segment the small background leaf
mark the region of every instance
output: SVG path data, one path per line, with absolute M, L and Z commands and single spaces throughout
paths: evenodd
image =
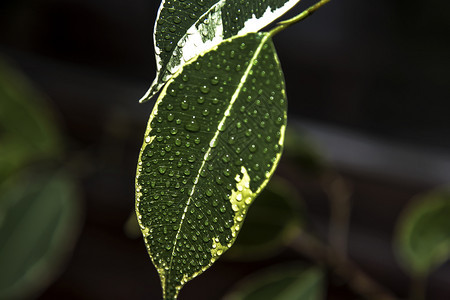
M 417 276 L 421 276 L 425 275 L 443 263 L 449 258 L 450 252 L 450 192 L 448 189 L 435 191 L 417 197 L 404 211 L 398 222 L 395 240 L 395 248 L 399 261 L 404 268 L 413 275 Z
M 290 183 L 278 176 L 274 176 L 252 206 L 248 213 L 243 227 L 232 248 L 227 252 L 226 257 L 230 259 L 239 260 L 260 260 L 275 254 L 285 246 L 291 242 L 299 233 L 303 225 L 301 201 L 296 189 Z
M 317 267 L 306 267 L 300 263 L 290 263 L 286 265 L 273 266 L 267 269 L 251 275 L 238 284 L 238 286 L 223 299 L 226 300 L 315 300 L 319 300 L 324 299 L 324 294 L 325 288 L 323 271 Z
M 69 251 L 73 246 L 79 231 L 80 219 L 80 209 L 75 185 L 68 175 L 61 172 L 53 173 L 39 171 L 27 171 L 19 176 L 8 180 L 0 186 L 0 299 L 8 299 L 25 298 L 35 294 L 49 283 L 57 274 Z

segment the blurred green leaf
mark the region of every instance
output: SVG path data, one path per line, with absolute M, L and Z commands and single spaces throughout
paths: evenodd
M 301 200 L 294 186 L 280 177 L 275 175 L 268 184 L 266 188 L 252 205 L 245 220 L 245 225 L 242 229 L 233 247 L 226 253 L 226 257 L 237 260 L 258 260 L 263 259 L 274 254 L 296 237 L 301 229 L 303 222 L 301 212 Z
M 314 144 L 309 138 L 302 133 L 288 127 L 286 130 L 285 140 L 285 144 L 284 159 L 291 161 L 300 169 L 307 174 L 318 175 L 322 174 L 328 167 L 326 161 Z
M 397 255 L 399 261 L 405 269 L 415 276 L 421 276 L 425 275 L 443 263 L 449 258 L 450 252 L 450 190 L 438 190 L 417 197 L 403 212 L 398 222 L 395 240 L 395 248 Z
M 0 299 L 23 298 L 31 296 L 38 292 L 50 282 L 57 274 L 69 251 L 73 246 L 79 230 L 80 220 L 80 211 L 75 184 L 68 175 L 61 172 L 56 173 L 27 171 L 18 177 L 11 178 L 0 185 Z
M 58 127 L 45 100 L 44 96 L 34 89 L 28 80 L 1 57 L 0 58 L 0 182 L 8 175 L 33 161 L 45 158 L 52 158 L 60 153 L 61 147 L 59 140 Z
M 325 288 L 323 271 L 317 267 L 313 267 L 305 268 L 301 263 L 288 263 L 290 264 L 279 266 L 275 266 L 251 275 L 245 279 L 230 293 L 223 299 L 227 300 L 316 300 L 323 299 Z

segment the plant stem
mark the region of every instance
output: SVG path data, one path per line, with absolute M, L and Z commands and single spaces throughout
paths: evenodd
M 366 299 L 387 300 L 393 300 L 397 299 L 392 293 L 378 283 L 357 266 L 356 264 L 347 258 L 340 255 L 333 249 L 329 247 L 316 238 L 305 232 L 299 236 L 299 238 L 290 246 L 300 253 L 308 257 L 319 264 L 325 264 L 333 270 L 337 275 L 346 280 L 351 289 Z
M 303 20 L 312 14 L 318 9 L 331 0 L 322 0 L 317 3 L 311 6 L 302 12 L 298 15 L 290 19 L 283 21 L 279 22 L 276 27 L 269 31 L 269 35 L 272 37 L 279 32 L 289 27 L 294 24 L 299 22 Z

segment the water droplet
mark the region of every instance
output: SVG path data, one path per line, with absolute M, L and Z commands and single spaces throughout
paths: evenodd
M 218 142 L 219 141 L 215 138 L 211 140 L 209 145 L 210 145 L 211 148 L 213 148 L 217 146 Z
M 217 85 L 219 82 L 219 78 L 216 76 L 215 76 L 211 78 L 211 84 L 213 85 Z
M 181 23 L 182 20 L 181 19 L 179 16 L 175 16 L 173 19 L 173 22 L 177 24 Z
M 222 160 L 224 163 L 228 163 L 230 161 L 230 157 L 229 154 L 225 154 L 222 158 Z
M 194 163 L 196 159 L 195 154 L 194 156 L 193 154 L 189 156 L 188 161 L 192 163 L 193 161 Z
M 198 103 L 200 104 L 204 103 L 205 99 L 203 96 L 200 96 L 197 100 Z
M 218 127 L 218 130 L 222 132 L 225 131 L 225 123 L 223 122 L 221 122 Z
M 171 134 L 174 135 L 177 133 L 177 129 L 176 128 L 172 128 L 170 131 Z
M 188 102 L 186 101 L 188 100 L 183 100 L 180 104 L 180 105 L 183 110 L 187 110 L 189 106 Z
M 185 129 L 192 132 L 196 132 L 200 130 L 200 126 L 196 120 L 194 119 L 193 118 L 190 122 L 185 125 Z
M 167 44 L 166 44 L 164 48 L 164 49 L 166 52 L 170 52 L 172 49 L 172 42 L 171 42 Z
M 158 170 L 160 174 L 164 174 L 166 171 L 166 167 L 164 166 L 160 166 L 158 169 Z
M 174 119 L 174 114 L 173 113 L 169 113 L 167 116 L 167 120 L 169 121 L 173 121 Z
M 204 85 L 200 87 L 200 91 L 205 94 L 209 93 L 209 87 L 205 85 Z
M 176 90 L 172 88 L 170 89 L 169 90 L 169 94 L 172 96 L 176 96 L 177 94 Z

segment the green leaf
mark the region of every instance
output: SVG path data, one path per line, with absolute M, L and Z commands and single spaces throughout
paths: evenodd
M 59 134 L 50 109 L 45 101 L 45 97 L 35 90 L 28 80 L 3 59 L 0 56 L 0 151 L 0 182 L 12 172 L 34 161 L 45 158 L 52 158 L 60 152 L 61 148 L 59 141 Z
M 316 267 L 305 268 L 301 263 L 289 263 L 288 265 L 276 266 L 259 272 L 249 276 L 249 278 L 245 279 L 230 293 L 223 299 L 228 300 L 271 300 L 275 299 L 280 300 L 317 300 L 324 299 L 324 293 L 325 289 L 324 282 L 324 273 L 320 268 Z
M 139 159 L 136 181 L 136 210 L 140 226 L 150 255 L 160 275 L 165 299 L 174 299 L 185 283 L 205 270 L 225 251 L 232 245 L 241 227 L 249 206 L 267 183 L 280 159 L 285 132 L 287 103 L 282 72 L 270 35 L 266 33 L 253 33 L 242 36 L 231 38 L 186 64 L 165 86 L 151 114 Z
M 188 1 L 164 0 L 159 9 L 154 31 L 155 53 L 157 65 L 156 77 L 149 90 L 140 101 L 145 102 L 155 95 L 182 65 L 199 54 L 204 52 L 219 44 L 224 40 L 231 37 L 257 31 L 271 23 L 297 4 L 301 0 L 267 0 L 263 1 L 221 0 L 206 0 Z
M 18 177 L 12 178 L 4 182 L 0 187 L 0 299 L 22 299 L 32 297 L 51 282 L 58 273 L 78 235 L 80 220 L 80 208 L 78 203 L 76 188 L 72 180 L 64 173 L 33 172 L 27 171 Z
M 399 261 L 405 269 L 415 276 L 424 276 L 447 260 L 450 254 L 450 190 L 440 190 L 431 192 L 427 194 L 419 196 L 405 209 L 398 221 L 395 242 L 395 248 Z
M 246 217 L 245 224 L 232 248 L 228 251 L 226 257 L 236 260 L 259 260 L 264 259 L 276 253 L 291 242 L 299 233 L 302 227 L 301 202 L 300 198 L 294 186 L 280 177 L 275 175 L 270 181 L 267 186 L 262 192 Z

